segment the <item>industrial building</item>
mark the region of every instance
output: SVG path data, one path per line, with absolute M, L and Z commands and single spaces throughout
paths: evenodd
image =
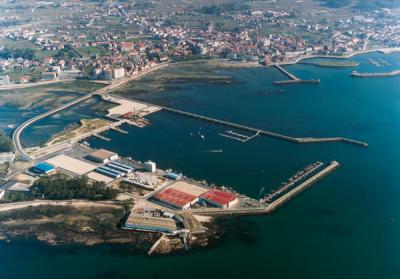
M 167 189 L 160 192 L 153 196 L 152 199 L 156 202 L 168 207 L 172 208 L 183 209 L 188 209 L 198 201 L 198 197 L 194 195 L 189 194 L 179 190 L 171 188 L 167 188 Z
M 88 172 L 87 177 L 90 179 L 94 181 L 101 182 L 103 182 L 107 184 L 113 181 L 114 179 L 114 178 L 104 175 L 95 171 L 93 171 L 89 173 Z
M 120 171 L 126 174 L 131 173 L 133 170 L 133 168 L 127 165 L 114 161 L 110 163 L 107 163 L 106 166 L 113 169 Z
M 216 189 L 212 189 L 201 195 L 200 199 L 201 203 L 203 201 L 213 206 L 221 208 L 226 208 L 231 207 L 237 203 L 238 202 L 237 197 L 236 195 L 228 192 L 222 191 Z
M 116 179 L 121 177 L 125 175 L 126 174 L 122 172 L 108 167 L 106 166 L 102 166 L 95 169 L 96 172 L 106 176 L 108 176 Z
M 118 159 L 118 154 L 104 149 L 99 149 L 88 155 L 88 159 L 89 159 L 95 162 L 102 163 L 104 164 L 114 160 Z
M 131 213 L 124 225 L 122 229 L 135 230 L 143 231 L 160 232 L 170 234 L 174 234 L 177 230 L 176 222 L 170 218 L 166 218 L 152 217 L 143 215 L 133 214 Z
M 92 171 L 96 168 L 96 165 L 71 157 L 64 155 L 59 155 L 57 156 L 49 159 L 44 162 L 46 163 L 56 167 L 59 171 L 76 176 L 78 176 L 86 174 Z
M 156 172 L 156 163 L 151 161 L 148 161 L 144 163 L 145 169 L 148 171 L 154 173 L 152 172 Z
M 35 166 L 31 168 L 31 171 L 37 174 L 41 175 L 45 175 L 50 174 L 56 171 L 54 166 L 44 162 L 42 162 L 35 165 Z

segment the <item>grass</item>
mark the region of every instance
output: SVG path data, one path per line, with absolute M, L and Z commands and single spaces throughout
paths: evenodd
M 30 76 L 32 82 L 34 82 L 40 80 L 42 75 L 42 70 L 38 69 L 28 69 L 24 68 L 26 69 L 10 69 L 4 72 L 4 74 L 9 75 L 10 79 L 10 80 L 18 82 L 20 78 L 20 77 L 25 76 L 25 75 Z
M 100 119 L 96 118 L 94 119 L 82 119 L 80 122 L 80 126 L 75 129 L 65 131 L 60 134 L 55 136 L 56 137 L 52 139 L 45 145 L 50 145 L 58 143 L 69 140 L 74 138 L 85 134 L 100 128 L 111 124 L 111 122 L 104 119 Z
M 0 47 L 2 46 L 13 49 L 22 49 L 26 48 L 31 49 L 38 49 L 39 51 L 39 47 L 27 40 L 16 40 L 18 41 L 7 39 L 0 39 Z
M 92 57 L 98 55 L 102 55 L 103 53 L 103 52 L 99 47 L 95 46 L 90 46 L 86 47 L 81 47 L 76 49 L 76 51 L 82 55 L 82 56 L 87 57 Z

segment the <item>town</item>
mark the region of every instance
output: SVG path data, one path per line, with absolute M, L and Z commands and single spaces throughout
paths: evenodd
M 10 3 L 2 3 L 3 8 L 9 11 L 3 21 L 11 25 L 0 30 L 0 85 L 24 84 L 41 81 L 46 82 L 76 79 L 103 80 L 107 81 L 135 75 L 160 63 L 185 59 L 199 59 L 222 58 L 231 61 L 268 65 L 281 62 L 293 62 L 300 58 L 315 55 L 340 55 L 380 48 L 400 46 L 400 25 L 396 19 L 395 11 L 387 9 L 360 12 L 359 14 L 341 18 L 328 17 L 330 11 L 325 11 L 327 18 L 317 17 L 306 19 L 296 15 L 299 9 L 295 7 L 288 11 L 272 10 L 268 7 L 253 7 L 237 4 L 223 4 L 200 8 L 194 11 L 184 7 L 172 11 L 155 9 L 150 12 L 139 4 L 119 3 L 84 3 L 80 1 L 64 2 L 39 1 L 20 6 Z M 52 21 L 47 21 L 48 15 L 47 11 L 55 9 L 58 11 Z M 375 20 L 384 16 L 385 20 L 377 24 Z M 288 32 L 275 32 L 280 28 Z M 13 26 L 15 22 L 27 23 Z M 56 20 L 58 25 L 50 24 Z M 306 34 L 301 37 L 295 34 Z

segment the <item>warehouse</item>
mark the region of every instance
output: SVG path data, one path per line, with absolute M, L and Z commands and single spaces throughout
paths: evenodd
M 156 202 L 171 208 L 183 209 L 187 209 L 189 208 L 198 201 L 198 197 L 172 188 L 169 188 L 156 194 L 152 199 Z
M 50 174 L 56 171 L 54 166 L 44 162 L 42 162 L 37 164 L 33 167 L 31 169 L 34 173 L 42 175 L 45 174 L 45 175 Z
M 168 188 L 170 188 L 181 191 L 185 193 L 199 197 L 208 191 L 208 188 L 206 188 L 190 183 L 186 181 L 178 181 L 169 186 Z
M 110 168 L 127 174 L 127 173 L 131 173 L 133 170 L 132 168 L 128 167 L 121 166 L 121 165 L 113 162 L 111 163 L 106 164 L 106 166 Z
M 132 212 L 124 224 L 123 229 L 134 230 L 145 231 L 156 232 L 160 232 L 170 234 L 174 234 L 177 230 L 176 222 L 172 219 L 168 218 L 163 218 L 146 216 L 140 215 L 133 213 Z
M 78 159 L 73 158 L 65 155 L 61 155 L 57 156 L 47 160 L 46 163 L 54 166 L 64 173 L 73 174 L 71 175 L 78 176 L 83 175 L 89 172 L 94 170 L 96 167 L 96 165 L 91 164 Z
M 101 167 L 97 167 L 95 171 L 98 173 L 114 178 L 119 178 L 123 176 L 125 174 L 121 172 L 104 166 Z
M 93 161 L 95 162 L 102 163 L 104 164 L 114 160 L 118 159 L 118 154 L 104 149 L 99 149 L 88 155 L 88 158 Z
M 107 184 L 115 180 L 114 179 L 114 178 L 104 175 L 94 171 L 91 172 L 87 174 L 87 176 L 90 179 L 94 181 L 101 182 L 103 182 Z
M 235 194 L 230 193 L 223 191 L 221 191 L 216 189 L 212 189 L 207 192 L 202 195 L 201 194 L 200 200 L 212 205 L 213 206 L 222 208 L 226 208 L 230 207 L 234 205 L 238 202 L 237 197 Z

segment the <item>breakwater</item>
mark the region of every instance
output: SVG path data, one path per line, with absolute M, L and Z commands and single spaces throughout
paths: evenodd
M 299 194 L 340 167 L 340 163 L 336 161 L 332 161 L 329 165 L 313 175 L 285 194 L 281 196 L 265 206 L 260 207 L 248 208 L 232 208 L 224 209 L 218 208 L 196 209 L 192 209 L 193 213 L 198 215 L 213 216 L 239 216 L 262 215 L 267 215 L 273 213 L 277 209 L 285 204 L 285 203 Z
M 276 81 L 272 82 L 276 85 L 292 84 L 299 83 L 320 83 L 320 80 L 318 79 L 303 80 L 299 78 L 293 74 L 289 72 L 280 65 L 278 64 L 274 64 L 275 67 L 280 71 L 290 78 L 289 80 Z
M 362 73 L 355 71 L 353 71 L 350 75 L 353 77 L 362 77 L 366 78 L 383 77 L 391 77 L 400 75 L 400 70 L 395 70 L 390 72 L 376 73 Z
M 241 130 L 246 131 L 252 132 L 257 134 L 291 142 L 300 144 L 313 143 L 339 142 L 356 145 L 363 147 L 368 147 L 368 144 L 364 142 L 354 140 L 341 137 L 319 138 L 310 138 L 312 137 L 304 138 L 298 138 L 292 137 L 277 133 L 267 131 L 247 126 L 226 121 L 204 116 L 175 109 L 170 108 L 166 107 L 160 107 L 162 110 L 173 113 L 205 121 L 220 125 L 229 127 Z

